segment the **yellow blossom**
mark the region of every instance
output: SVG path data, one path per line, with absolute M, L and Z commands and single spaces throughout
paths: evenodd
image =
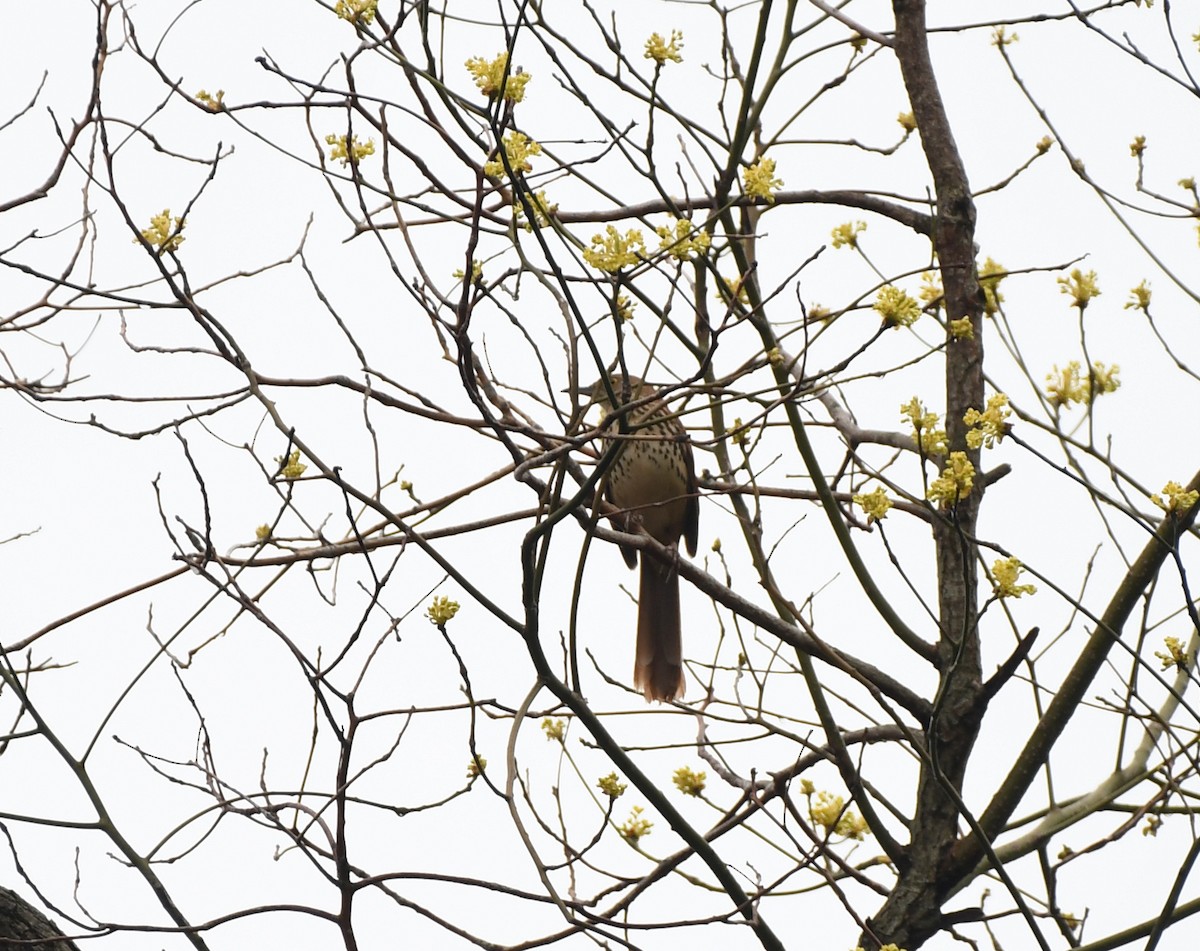
M 1117 363 L 1108 368 L 1102 362 L 1093 362 L 1091 370 L 1092 390 L 1093 398 L 1103 393 L 1113 393 L 1121 386 L 1118 377 L 1120 368 Z
M 978 282 L 985 295 L 985 301 L 984 310 L 987 315 L 994 315 L 999 309 L 999 305 L 1004 302 L 1004 297 L 999 291 L 999 285 L 1008 274 L 1005 268 L 989 256 L 978 269 Z
M 695 230 L 690 220 L 671 218 L 668 223 L 655 229 L 661 240 L 659 250 L 665 250 L 671 257 L 682 261 L 707 251 L 712 240 L 709 232 Z
M 1180 187 L 1186 190 L 1194 190 L 1196 187 L 1196 181 L 1194 177 L 1189 176 L 1181 179 L 1178 182 Z
M 350 22 L 356 22 L 366 25 L 371 23 L 376 15 L 378 0 L 338 0 L 335 7 L 335 13 L 341 18 Z
M 897 117 L 897 121 L 902 127 L 906 134 L 912 133 L 917 127 L 917 125 L 914 114 L 911 112 L 901 112 Z
M 434 597 L 427 609 L 426 615 L 432 623 L 438 626 L 444 625 L 456 615 L 460 608 L 459 603 L 443 595 Z
M 630 321 L 635 317 L 633 312 L 637 302 L 631 300 L 626 294 L 618 294 L 616 301 L 616 313 L 618 318 L 623 321 Z
M 868 524 L 881 520 L 886 517 L 893 504 L 882 487 L 878 487 L 869 493 L 857 494 L 852 497 L 852 501 L 862 508 L 868 519 Z
M 910 296 L 903 290 L 890 284 L 882 287 L 872 308 L 882 316 L 885 325 L 895 328 L 911 326 L 921 315 L 921 308 L 919 302 Z
M 255 529 L 255 536 L 257 541 L 262 542 L 269 540 L 271 536 L 272 532 L 271 526 L 268 524 L 262 524 Z
M 329 155 L 329 161 L 339 161 L 344 168 L 352 161 L 356 163 L 361 162 L 366 156 L 373 155 L 375 151 L 374 139 L 370 139 L 365 143 L 359 143 L 356 135 L 351 136 L 348 143 L 347 136 L 330 134 L 326 136 L 325 141 L 331 147 Z
M 1146 824 L 1142 830 L 1143 836 L 1156 836 L 1158 829 L 1163 825 L 1163 818 L 1153 815 L 1147 815 L 1146 820 Z
M 643 235 L 640 229 L 629 229 L 623 237 L 614 226 L 609 224 L 604 235 L 597 234 L 592 237 L 592 247 L 582 251 L 585 262 L 602 271 L 615 272 L 626 266 L 635 265 L 646 252 Z
M 1161 661 L 1163 671 L 1175 667 L 1186 671 L 1190 665 L 1185 646 L 1178 637 L 1169 636 L 1163 639 L 1167 652 L 1155 652 L 1155 657 Z
M 1200 497 L 1200 492 L 1193 490 L 1187 490 L 1177 482 L 1171 480 L 1162 488 L 1162 495 L 1152 494 L 1151 499 L 1154 504 L 1168 514 L 1175 516 L 1182 515 L 1192 508 Z
M 1146 138 L 1143 134 L 1135 137 L 1130 146 L 1131 156 L 1140 158 L 1143 154 L 1146 148 Z
M 478 283 L 482 278 L 482 263 L 477 259 L 473 259 L 471 271 L 471 283 Z M 451 274 L 456 280 L 461 280 L 465 277 L 465 273 L 461 268 L 456 270 Z M 402 483 L 400 488 L 404 489 L 405 485 Z
M 658 33 L 654 31 L 645 44 L 644 58 L 653 60 L 660 66 L 664 65 L 668 60 L 677 63 L 682 63 L 681 50 L 683 46 L 683 35 L 681 31 L 672 30 L 669 42 Z
M 808 317 L 813 320 L 830 321 L 833 315 L 830 309 L 819 303 L 813 303 L 807 310 Z
M 653 823 L 649 820 L 641 817 L 642 809 L 638 806 L 633 806 L 629 818 L 616 829 L 620 835 L 632 845 L 636 845 L 640 838 L 651 833 Z
M 564 742 L 567 721 L 564 719 L 553 719 L 549 717 L 545 717 L 541 723 L 541 727 L 547 739 L 551 741 Z
M 531 232 L 535 226 L 540 229 L 548 226 L 551 218 L 558 210 L 558 204 L 549 202 L 544 189 L 536 192 L 525 191 L 525 196 L 534 214 L 534 218 L 532 222 L 524 220 L 525 212 L 525 206 L 519 198 L 515 198 L 513 206 L 514 217 L 522 226 L 525 231 Z
M 1046 392 L 1049 402 L 1055 406 L 1062 406 L 1074 403 L 1090 403 L 1100 394 L 1113 392 L 1120 387 L 1119 372 L 1119 365 L 1115 364 L 1109 367 L 1100 362 L 1094 362 L 1090 374 L 1083 373 L 1079 361 L 1071 361 L 1066 367 L 1061 369 L 1055 365 L 1051 374 L 1046 375 L 1047 384 Z
M 1125 303 L 1124 309 L 1136 309 L 1147 313 L 1151 300 L 1152 292 L 1146 280 L 1144 280 L 1130 291 L 1131 299 Z
M 732 279 L 721 277 L 722 285 L 714 296 L 718 300 L 735 300 L 742 305 L 749 305 L 749 297 L 742 278 Z
M 958 319 L 949 321 L 948 327 L 951 337 L 955 339 L 974 339 L 974 329 L 969 315 Z
M 1044 154 L 1052 147 L 1054 140 L 1048 136 L 1044 136 L 1035 146 L 1039 154 Z
M 515 174 L 532 171 L 532 166 L 529 159 L 541 153 L 542 149 L 540 144 L 518 131 L 511 131 L 504 136 L 503 143 L 509 166 Z M 505 174 L 504 164 L 498 156 L 484 164 L 484 174 L 498 178 Z
M 501 52 L 496 58 L 489 60 L 479 57 L 473 57 L 466 61 L 465 65 L 482 94 L 490 99 L 494 99 L 501 95 L 507 100 L 517 104 L 523 100 L 526 85 L 532 76 L 518 69 L 505 76 L 508 63 L 508 52 Z
M 466 777 L 473 780 L 485 771 L 487 764 L 487 759 L 481 756 L 477 756 L 469 761 L 466 773 Z
M 1090 300 L 1101 295 L 1097 282 L 1097 276 L 1095 271 L 1090 271 L 1085 274 L 1078 267 L 1071 271 L 1069 276 L 1061 276 L 1056 280 L 1060 287 L 1060 292 L 1071 296 L 1073 305 L 1081 310 L 1087 307 Z
M 1018 558 L 997 559 L 993 564 L 991 570 L 994 581 L 993 591 L 998 598 L 1019 598 L 1026 594 L 1036 594 L 1036 586 L 1029 584 L 1017 584 L 1017 580 L 1024 568 Z
M 926 271 L 921 273 L 921 286 L 917 296 L 927 305 L 939 305 L 944 297 L 944 290 L 937 278 L 937 273 L 930 271 Z M 837 229 L 834 230 L 835 242 L 837 241 Z
M 276 457 L 275 461 L 281 465 L 280 474 L 284 479 L 291 480 L 299 478 L 307 469 L 307 465 L 300 461 L 301 454 L 299 450 L 293 450 L 288 456 L 286 460 L 282 457 Z
M 695 772 L 687 767 L 682 767 L 673 772 L 673 783 L 680 792 L 687 796 L 698 797 L 703 791 L 706 784 L 706 771 Z
M 762 199 L 772 204 L 775 200 L 775 191 L 783 185 L 783 181 L 774 177 L 776 164 L 774 159 L 764 158 L 759 159 L 743 171 L 743 179 L 745 193 L 748 197 Z
M 1007 420 L 1011 415 L 1011 411 L 1008 407 L 1008 396 L 1004 394 L 996 394 L 988 398 L 987 408 L 982 412 L 973 408 L 965 412 L 963 420 L 966 425 L 972 428 L 967 432 L 966 439 L 969 448 L 976 449 L 981 447 L 993 448 L 996 443 L 1002 440 L 1009 428 Z
M 209 94 L 206 90 L 202 89 L 197 92 L 195 98 L 202 103 L 212 112 L 218 112 L 224 109 L 223 101 L 224 93 L 224 89 L 219 89 L 215 95 Z
M 627 789 L 627 784 L 620 782 L 616 773 L 612 772 L 607 775 L 600 778 L 597 783 L 597 787 L 608 797 L 611 799 L 619 798 Z
M 766 352 L 768 363 L 773 366 L 780 366 L 783 362 L 783 355 L 778 347 L 773 347 Z
M 857 815 L 846 809 L 843 797 L 822 790 L 810 798 L 809 807 L 810 817 L 815 824 L 824 828 L 827 834 L 835 834 L 861 840 L 866 832 L 866 825 Z
M 1020 37 L 1015 33 L 1008 35 L 1004 26 L 998 26 L 993 29 L 992 36 L 992 45 L 1002 48 L 1018 41 Z
M 832 229 L 831 236 L 832 247 L 836 249 L 844 246 L 857 249 L 857 235 L 867 230 L 867 224 L 861 221 L 843 223 Z
M 748 436 L 748 427 L 744 425 L 741 417 L 736 417 L 730 430 L 729 434 L 734 444 L 743 449 L 746 448 Z
M 931 501 L 952 504 L 968 497 L 972 491 L 975 472 L 973 465 L 964 452 L 956 451 L 950 454 L 949 461 L 940 476 L 930 484 L 926 497 Z
M 907 420 L 913 430 L 913 437 L 917 442 L 923 455 L 927 456 L 944 455 L 947 450 L 947 436 L 945 430 L 939 427 L 939 415 L 927 411 L 922 402 L 915 396 L 906 404 L 900 406 L 902 420 Z
M 171 218 L 169 209 L 164 209 L 162 213 L 151 218 L 150 227 L 141 231 L 141 238 L 159 253 L 177 251 L 182 243 L 186 240 L 181 233 L 185 226 L 184 220 L 180 217 Z M 138 243 L 136 238 L 133 243 Z

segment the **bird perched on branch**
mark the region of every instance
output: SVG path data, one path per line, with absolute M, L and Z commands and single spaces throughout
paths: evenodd
M 684 426 L 659 397 L 656 388 L 637 377 L 614 375 L 609 382 L 618 405 L 614 408 L 603 378 L 584 392 L 608 416 L 628 408 L 620 435 L 616 425 L 604 440 L 606 450 L 616 442 L 621 443 L 606 475 L 605 497 L 622 512 L 617 521 L 622 530 L 635 534 L 639 528 L 664 545 L 674 547 L 683 536 L 689 555 L 695 556 L 698 530 L 698 500 L 692 449 Z M 648 700 L 675 700 L 683 694 L 685 683 L 682 664 L 680 601 L 677 568 L 643 552 L 641 560 L 634 684 Z M 637 564 L 638 549 L 622 545 L 622 553 L 630 569 Z

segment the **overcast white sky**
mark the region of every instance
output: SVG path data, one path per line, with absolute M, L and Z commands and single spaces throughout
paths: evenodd
M 186 314 L 89 302 L 28 334 L 0 337 L 4 377 L 56 380 L 70 351 L 74 393 L 181 396 L 180 404 L 34 403 L 3 393 L 0 537 L 32 533 L 0 547 L 0 641 L 12 645 L 64 615 L 175 568 L 155 494 L 169 518 L 203 524 L 203 502 L 175 434 L 119 440 L 84 424 L 93 412 L 108 426 L 135 430 L 167 419 L 207 393 L 238 386 L 238 375 L 200 355 L 132 353 L 119 334 L 122 315 L 138 346 L 203 346 Z M 206 116 L 177 100 L 143 62 L 123 51 L 109 59 L 102 101 L 110 119 L 146 121 L 165 151 L 200 158 L 229 152 L 189 219 L 182 254 L 194 287 L 248 273 L 202 294 L 204 304 L 231 327 L 261 374 L 300 377 L 356 372 L 355 357 L 297 265 L 251 274 L 290 255 L 303 240 L 315 278 L 378 366 L 399 382 L 463 409 L 455 370 L 400 285 L 371 238 L 355 239 L 322 180 L 302 113 L 296 108 Z M 101 610 L 37 642 L 34 660 L 72 665 L 36 679 L 43 710 L 77 756 L 99 731 L 91 770 L 118 823 L 145 850 L 202 800 L 152 773 L 128 745 L 180 762 L 196 756 L 195 715 L 153 640 L 183 630 L 172 649 L 178 657 L 207 643 L 183 677 L 205 715 L 223 776 L 250 793 L 269 747 L 268 783 L 295 789 L 304 773 L 312 699 L 278 640 L 217 602 L 203 582 L 188 577 Z M 1035 379 L 1080 354 L 1078 320 L 1054 282 L 1068 261 L 1098 273 L 1103 294 L 1086 312 L 1089 357 L 1121 366 L 1122 391 L 1097 406 L 1097 425 L 1130 473 L 1153 491 L 1197 468 L 1180 426 L 1197 394 L 1124 301 L 1141 279 L 1152 282 L 1161 329 L 1183 361 L 1195 361 L 1196 291 L 1155 266 L 1054 147 L 1010 187 L 978 199 L 980 251 L 1014 270 L 1050 269 L 1006 281 L 1007 310 Z M 1186 202 L 1177 180 L 1200 173 L 1196 98 L 1071 22 L 1018 26 L 1011 57 L 1056 128 L 1049 131 L 1013 83 L 985 28 L 935 39 L 934 61 L 974 187 L 1005 180 L 1049 133 L 1082 159 L 1095 180 L 1138 205 L 1129 141 L 1147 136 L 1146 186 Z M 185 92 L 224 90 L 229 105 L 298 98 L 254 61 L 265 54 L 286 74 L 314 78 L 357 46 L 353 31 L 317 2 L 154 2 L 131 9 L 142 46 L 152 49 L 175 18 L 158 60 Z M 34 108 L 4 129 L 0 204 L 43 182 L 58 150 L 54 122 L 67 129 L 87 99 L 94 34 L 92 4 L 65 0 L 52 5 L 0 4 L 0 123 L 24 109 L 46 76 Z M 441 870 L 539 887 L 501 802 L 480 786 L 442 812 L 357 829 L 355 861 L 367 868 Z M 1107 538 L 1090 505 L 1009 447 L 991 458 L 1017 467 L 995 490 L 980 528 L 1071 591 L 1082 585 L 1086 560 Z M 193 921 L 257 903 L 330 903 L 333 893 L 295 853 L 274 861 L 275 837 L 226 820 L 193 857 L 160 870 Z M 426 559 L 404 554 L 383 608 L 404 621 L 361 687 L 360 711 L 457 702 L 457 663 L 422 613 L 442 573 Z M 287 444 L 249 404 L 183 431 L 209 489 L 218 551 L 235 553 L 280 506 L 243 444 L 268 464 Z M 143 883 L 112 860 L 102 835 L 8 822 L 23 863 L 55 901 L 70 906 L 78 846 L 82 901 L 97 917 L 129 923 L 162 916 Z M 891 653 L 815 509 L 778 517 L 773 529 L 797 601 L 816 591 L 815 619 L 845 618 L 843 647 L 907 674 L 911 661 Z M 760 250 L 763 273 L 784 274 L 846 220 L 868 220 L 862 247 L 885 275 L 919 268 L 923 242 L 891 223 L 833 206 L 802 206 L 766 216 Z M 893 58 L 883 52 L 793 125 L 793 138 L 893 145 L 907 104 Z M 1091 908 L 1096 935 L 1151 913 L 1175 867 L 1171 842 L 1134 835 L 1112 848 L 1114 875 L 1067 879 L 1069 911 Z M 398 470 L 422 498 L 483 476 L 505 462 L 477 439 L 441 436 L 433 423 L 377 417 L 383 478 Z M 458 788 L 468 759 L 463 716 L 416 718 L 390 763 L 362 789 L 401 806 L 431 801 Z M 891 159 L 832 145 L 781 146 L 777 171 L 787 188 L 867 188 L 913 196 L 926 187 L 916 138 Z M 334 652 L 366 607 L 362 563 L 308 577 L 294 569 L 266 604 L 287 628 Z M 683 28 L 685 61 L 664 71 L 663 93 L 699 112 L 712 107 L 715 85 L 700 68 L 718 57 L 711 13 L 702 6 L 642 1 L 611 4 L 630 37 Z M 51 196 L 0 216 L 0 250 L 3 260 L 59 271 L 77 240 L 83 176 L 73 163 Z M 74 780 L 45 743 L 10 743 L 0 761 L 0 812 L 91 820 Z M 634 578 L 609 550 L 592 552 L 580 634 L 608 672 L 622 678 L 631 654 Z M 316 390 L 278 396 L 303 438 L 357 480 L 371 478 L 372 446 L 358 401 Z M 517 706 L 535 679 L 516 637 L 448 586 L 465 605 L 456 627 L 479 695 Z M 134 136 L 116 163 L 119 191 L 136 221 L 187 204 L 209 169 L 162 153 Z M 99 225 L 72 277 L 165 300 L 150 263 L 98 186 L 87 197 Z M 501 943 L 558 927 L 553 908 L 536 917 L 498 901 L 407 882 L 401 891 Z M 520 118 L 539 140 L 569 150 L 583 128 L 536 43 L 524 40 L 514 59 L 535 76 Z M 507 611 L 519 613 L 518 528 L 444 546 Z M 264 941 L 301 950 L 334 946 L 331 927 L 286 913 L 230 924 L 208 936 L 214 950 Z M 936 374 L 924 368 L 854 386 L 853 407 L 864 427 L 897 428 L 899 403 L 919 391 L 937 408 Z M 877 283 L 863 260 L 831 248 L 800 279 L 805 303 L 842 307 Z M 800 928 L 816 948 L 851 946 L 856 929 L 822 894 L 766 906 L 781 933 Z M 697 767 L 692 719 L 617 716 L 612 727 L 632 746 L 651 739 L 681 747 L 647 759 L 664 779 L 681 763 Z M 1140 235 L 1184 283 L 1198 272 L 1195 222 L 1130 214 Z M 361 948 L 395 947 L 397 920 L 410 947 L 457 947 L 447 933 L 367 897 Z M 506 379 L 540 392 L 539 372 L 518 330 L 494 314 L 477 338 Z M 543 808 L 552 783 L 586 809 L 566 767 L 532 724 L 518 742 Z M 550 331 L 562 322 L 532 287 L 515 307 L 551 365 L 553 388 L 567 385 L 566 367 Z M 1103 21 L 1115 37 L 1126 30 L 1151 59 L 1170 56 L 1159 9 L 1128 7 Z M 796 66 L 767 126 L 837 72 L 844 50 Z M 463 261 L 462 232 L 413 232 L 444 292 Z M 711 659 L 718 634 L 711 604 L 684 586 L 689 653 Z M 933 3 L 934 24 L 1045 11 L 1046 3 Z M 438 525 L 460 522 L 533 501 L 507 484 L 461 501 Z M 447 40 L 447 64 L 501 49 L 495 28 L 461 23 Z M 346 536 L 345 500 L 325 485 L 300 483 L 306 511 L 328 513 L 328 537 Z M 8 265 L 0 269 L 0 314 L 31 305 L 46 288 Z M 1068 628 L 1070 610 L 1050 597 L 1014 606 L 1018 627 Z M 1083 734 L 1073 741 L 1081 791 L 1111 768 L 1113 749 L 1092 750 Z M 984 735 L 999 761 L 1022 741 L 1030 711 L 1015 707 L 1012 720 Z M 737 530 L 716 503 L 703 506 L 700 557 Z M 1000 355 L 988 369 L 1018 404 L 1035 402 L 1010 359 Z M 363 85 L 406 103 L 398 69 L 363 66 Z M 509 722 L 479 723 L 481 753 L 502 764 Z M 886 3 L 857 0 L 845 12 L 876 30 L 891 28 Z M 686 887 L 670 884 L 658 908 L 712 914 Z M 109 941 L 119 948 L 185 947 L 181 937 L 123 935 Z M 740 768 L 781 769 L 787 752 L 731 753 Z M 398 731 L 393 716 L 365 739 L 361 758 L 383 753 Z M 1144 914 L 1126 915 L 1132 867 L 1151 885 Z M 1095 586 L 1103 589 L 1123 566 L 1111 543 L 1097 557 Z M 546 603 L 545 642 L 567 626 L 565 604 Z M 578 551 L 563 544 L 553 577 L 569 588 Z M 925 555 L 924 528 L 895 526 L 895 540 Z M 613 847 L 604 864 L 638 875 L 645 863 Z M 766 472 L 774 485 L 800 473 L 799 460 L 783 458 Z M 727 550 L 742 594 L 758 597 L 743 560 Z M 587 20 L 573 4 L 556 4 L 555 16 L 584 32 Z M 661 857 L 674 841 L 662 823 L 644 847 Z M 0 858 L 0 882 L 29 896 L 8 858 Z M 748 931 L 720 929 L 722 947 L 753 947 Z M 332 111 L 318 114 L 311 134 L 345 131 Z M 404 133 L 439 156 L 434 139 L 410 121 Z M 592 675 L 595 695 L 616 707 L 627 702 Z M 457 93 L 472 91 L 467 71 L 446 67 Z M 643 182 L 628 181 L 622 200 L 653 198 Z M 970 789 L 983 795 L 997 777 L 973 771 Z M 695 803 L 681 804 L 701 827 L 714 819 Z M 747 33 L 755 13 L 743 7 L 730 23 Z M 363 637 L 373 645 L 386 626 L 372 616 Z M 495 5 L 478 3 L 460 15 L 492 18 Z M 1112 531 L 1134 547 L 1140 532 L 1124 523 Z M 642 947 L 677 947 L 669 937 L 648 935 Z M 813 35 L 837 40 L 845 29 L 829 23 Z M 166 850 L 197 839 L 203 820 Z M 994 666 L 1010 649 L 1007 640 L 986 657 Z M 735 340 L 729 366 L 750 353 Z

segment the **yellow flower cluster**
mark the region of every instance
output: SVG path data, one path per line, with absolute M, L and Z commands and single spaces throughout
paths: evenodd
M 853 502 L 861 507 L 868 518 L 868 524 L 884 519 L 893 504 L 882 487 L 878 487 L 869 493 L 857 494 L 852 497 Z
M 1017 579 L 1024 569 L 1020 560 L 1014 557 L 1005 559 L 999 559 L 994 562 L 991 569 L 994 582 L 994 593 L 999 598 L 1019 598 L 1026 594 L 1036 594 L 1036 586 L 1029 584 L 1017 584 Z
M 677 789 L 685 795 L 695 797 L 699 796 L 705 788 L 706 782 L 706 771 L 695 772 L 687 767 L 681 767 L 673 773 L 673 782 Z
M 1071 296 L 1073 306 L 1083 310 L 1093 298 L 1101 295 L 1098 285 L 1096 271 L 1090 271 L 1085 274 L 1078 267 L 1071 271 L 1069 276 L 1061 276 L 1056 280 L 1060 287 L 1060 292 Z
M 1005 268 L 990 257 L 978 268 L 978 282 L 985 295 L 985 301 L 984 310 L 987 315 L 994 315 L 999 309 L 999 305 L 1004 302 L 1004 297 L 999 291 L 999 285 L 1008 273 Z
M 478 756 L 469 761 L 466 773 L 466 777 L 473 780 L 483 773 L 487 765 L 487 759 L 481 756 Z
M 917 125 L 914 114 L 910 111 L 905 113 L 900 113 L 897 117 L 897 121 L 902 127 L 906 134 L 910 134 L 917 129 Z
M 956 451 L 950 454 L 949 461 L 940 476 L 930 484 L 927 494 L 928 500 L 951 505 L 968 497 L 972 490 L 975 473 L 973 465 L 964 452 Z
M 831 239 L 832 247 L 836 249 L 844 246 L 857 249 L 857 235 L 867 230 L 867 224 L 861 220 L 854 222 L 847 222 L 837 226 L 831 231 Z
M 1187 490 L 1181 485 L 1174 481 L 1170 481 L 1162 488 L 1162 496 L 1155 494 L 1151 495 L 1152 502 L 1166 513 L 1177 516 L 1183 514 L 1192 508 L 1200 497 L 1200 492 L 1193 490 Z
M 917 296 L 927 305 L 940 304 L 944 296 L 944 290 L 935 272 L 927 271 L 921 273 L 921 286 Z M 840 246 L 837 244 L 838 238 L 838 229 L 834 229 L 834 247 Z M 842 229 L 850 226 L 843 224 Z
M 542 152 L 542 145 L 519 131 L 511 131 L 504 136 L 503 145 L 509 166 L 515 174 L 525 173 L 532 170 L 530 159 Z M 484 164 L 484 172 L 489 176 L 499 178 L 505 174 L 505 165 L 498 156 Z
M 508 52 L 503 52 L 490 61 L 480 57 L 474 57 L 466 61 L 465 66 L 472 75 L 480 92 L 491 100 L 500 96 L 509 101 L 518 103 L 523 100 L 525 88 L 532 75 L 519 70 L 511 73 L 506 78 L 505 73 L 508 63 Z
M 346 135 L 340 136 L 332 134 L 326 136 L 325 141 L 330 147 L 329 161 L 339 161 L 343 167 L 349 164 L 353 160 L 356 164 L 375 152 L 374 140 L 370 139 L 365 143 L 359 143 L 356 135 L 350 137 L 349 142 Z
M 949 321 L 948 326 L 949 332 L 952 338 L 956 339 L 974 339 L 974 330 L 970 316 Z
M 690 259 L 694 255 L 706 253 L 711 243 L 711 235 L 706 231 L 696 231 L 690 220 L 671 218 L 668 223 L 655 229 L 661 240 L 659 249 L 666 251 L 671 257 L 681 261 Z
M 551 218 L 558 210 L 558 204 L 549 202 L 544 189 L 536 192 L 527 192 L 526 197 L 534 213 L 534 222 L 524 221 L 525 207 L 519 199 L 515 199 L 513 206 L 515 218 L 526 231 L 532 231 L 534 226 L 540 229 L 548 226 Z
M 616 773 L 611 771 L 611 773 L 599 779 L 596 786 L 607 796 L 611 799 L 619 798 L 627 789 L 627 784 L 620 782 Z
M 194 97 L 205 105 L 211 112 L 219 112 L 224 108 L 223 101 L 224 93 L 223 89 L 218 90 L 215 95 L 209 94 L 206 90 L 202 89 Z
M 992 36 L 992 45 L 1002 49 L 1004 47 L 1019 41 L 1019 37 L 1017 33 L 1008 34 L 1004 26 L 998 26 L 993 29 Z
M 775 178 L 775 161 L 764 157 L 759 159 L 743 171 L 744 192 L 748 197 L 762 199 L 772 204 L 775 200 L 775 191 L 785 184 L 782 180 Z
M 911 326 L 921 315 L 921 308 L 919 302 L 902 289 L 890 284 L 882 287 L 872 308 L 882 316 L 885 325 L 895 328 Z
M 286 460 L 282 457 L 276 457 L 275 461 L 281 465 L 280 474 L 284 479 L 291 480 L 298 479 L 307 470 L 307 465 L 299 460 L 301 455 L 300 450 L 293 450 L 288 456 Z
M 477 259 L 473 259 L 471 270 L 471 283 L 478 283 L 482 278 L 482 263 Z M 457 280 L 461 280 L 465 277 L 465 273 L 461 268 L 455 270 L 451 275 Z M 409 487 L 402 483 L 400 488 L 405 489 Z
M 1169 636 L 1164 639 L 1164 645 L 1167 649 L 1167 653 L 1155 651 L 1155 657 L 1162 662 L 1162 671 L 1175 667 L 1184 670 L 1188 669 L 1189 663 L 1185 647 L 1179 637 Z
M 676 63 L 682 62 L 681 50 L 683 46 L 683 35 L 681 31 L 672 30 L 669 42 L 658 33 L 652 33 L 650 37 L 645 44 L 644 58 L 653 60 L 660 66 L 664 64 L 669 60 Z
M 426 615 L 433 624 L 441 626 L 448 622 L 456 615 L 460 608 L 459 603 L 443 595 L 434 598 L 427 609 Z
M 640 229 L 630 229 L 622 236 L 614 226 L 609 224 L 604 235 L 597 234 L 592 237 L 592 247 L 583 250 L 582 254 L 586 263 L 602 271 L 615 272 L 626 266 L 636 265 L 646 252 L 643 235 Z
M 649 820 L 641 817 L 642 809 L 638 806 L 633 806 L 629 818 L 617 828 L 620 835 L 631 844 L 636 845 L 640 838 L 651 833 L 653 823 Z
M 733 301 L 745 305 L 749 305 L 749 297 L 742 278 L 730 279 L 722 276 L 722 286 L 714 296 L 717 300 L 726 301 Z
M 335 7 L 335 13 L 341 18 L 350 22 L 356 22 L 366 25 L 370 24 L 376 15 L 378 0 L 338 0 Z
M 913 435 L 924 456 L 944 455 L 947 450 L 947 436 L 945 430 L 938 427 L 939 415 L 927 411 L 922 402 L 915 396 L 906 404 L 900 406 L 902 420 L 907 420 L 913 429 Z
M 547 740 L 560 742 L 564 741 L 567 722 L 565 719 L 554 719 L 546 716 L 541 723 L 541 728 L 546 736 Z
M 262 542 L 269 540 L 271 536 L 272 532 L 270 524 L 262 524 L 255 529 L 255 536 L 257 541 Z
M 1130 146 L 1131 156 L 1140 158 L 1143 154 L 1146 148 L 1146 138 L 1143 134 L 1135 137 Z
M 1046 375 L 1046 396 L 1053 406 L 1064 406 L 1075 402 L 1082 403 L 1091 403 L 1099 394 L 1115 392 L 1120 386 L 1119 373 L 1119 365 L 1115 364 L 1109 367 L 1100 362 L 1094 362 L 1089 375 L 1083 372 L 1079 361 L 1071 361 L 1066 367 L 1061 369 L 1055 365 L 1051 374 Z
M 181 233 L 185 226 L 182 217 L 171 218 L 169 209 L 164 209 L 162 213 L 151 218 L 150 227 L 140 232 L 142 239 L 159 253 L 176 251 L 185 240 Z M 134 244 L 139 243 L 134 238 Z
M 1146 280 L 1142 280 L 1139 285 L 1130 290 L 1131 298 L 1124 306 L 1124 309 L 1136 309 L 1148 313 L 1148 309 L 1151 301 L 1152 292 Z
M 833 834 L 861 841 L 865 836 L 867 829 L 865 821 L 853 811 L 846 809 L 844 798 L 823 790 L 809 796 L 809 813 L 814 824 L 825 829 L 827 835 Z
M 1011 411 L 1008 407 L 1008 396 L 1004 394 L 996 394 L 988 398 L 987 408 L 982 412 L 973 408 L 964 413 L 963 423 L 972 428 L 966 434 L 967 445 L 972 449 L 993 448 L 996 443 L 1002 440 L 1009 428 L 1007 420 L 1011 415 Z

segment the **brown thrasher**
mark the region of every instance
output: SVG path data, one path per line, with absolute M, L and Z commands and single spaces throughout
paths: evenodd
M 606 498 L 622 512 L 616 521 L 623 531 L 636 533 L 639 527 L 663 545 L 675 547 L 682 535 L 690 555 L 696 555 L 699 510 L 692 450 L 684 426 L 657 395 L 658 390 L 637 377 L 616 375 L 610 378 L 611 390 L 621 406 L 635 404 L 626 415 L 627 434 L 603 438 L 606 450 L 616 441 L 621 444 L 606 475 Z M 685 685 L 682 658 L 679 583 L 676 567 L 643 553 L 641 559 L 634 686 L 643 692 L 647 700 L 671 701 L 683 695 Z M 615 411 L 602 379 L 589 388 L 588 394 L 607 416 Z M 637 564 L 637 548 L 622 545 L 622 554 L 630 569 Z

